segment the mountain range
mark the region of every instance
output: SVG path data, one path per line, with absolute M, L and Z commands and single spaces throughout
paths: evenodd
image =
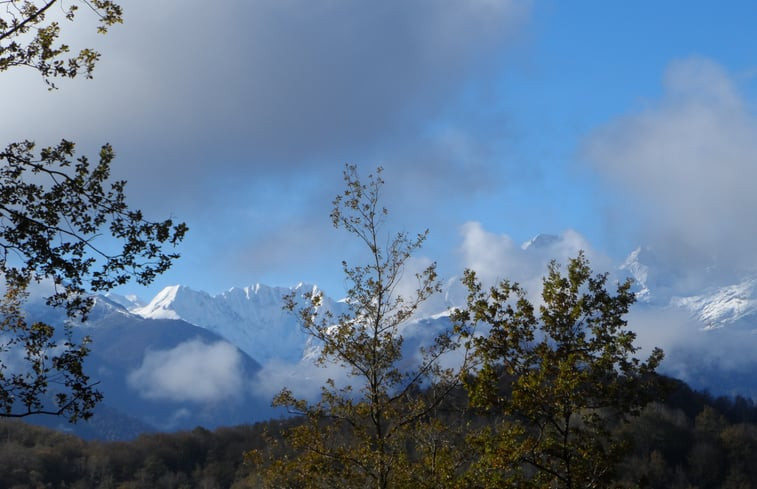
M 135 297 L 112 294 L 97 297 L 87 322 L 74 327 L 76 337 L 92 337 L 92 352 L 86 362 L 87 371 L 96 380 L 106 399 L 91 421 L 72 428 L 86 436 L 100 438 L 129 438 L 143 431 L 190 429 L 199 425 L 207 428 L 258 421 L 285 414 L 270 407 L 272 395 L 285 386 L 302 388 L 304 395 L 316 395 L 321 384 L 333 371 L 322 371 L 311 362 L 318 348 L 299 325 L 296 316 L 282 308 L 291 293 L 299 303 L 306 293 L 319 292 L 315 285 L 299 284 L 291 288 L 256 285 L 231 289 L 216 295 L 178 285 L 167 287 L 147 303 Z M 674 286 L 652 250 L 639 247 L 611 274 L 619 278 L 632 276 L 638 301 L 630 326 L 638 325 L 639 343 L 661 343 L 668 356 L 662 368 L 699 388 L 708 388 L 714 392 L 755 395 L 757 386 L 750 373 L 757 362 L 750 357 L 757 336 L 753 335 L 757 317 L 757 275 L 736 283 L 709 288 L 696 294 L 676 295 Z M 450 308 L 463 305 L 465 294 L 459 280 L 452 279 L 403 330 L 407 344 L 414 348 L 433 338 L 433 331 L 448 325 Z M 520 246 L 524 256 L 545 254 L 561 243 L 561 236 L 540 235 Z M 62 313 L 31 302 L 30 314 L 49 322 L 63 322 Z M 322 307 L 336 315 L 347 310 L 345 303 L 325 296 Z M 60 421 L 39 418 L 40 422 L 71 430 Z

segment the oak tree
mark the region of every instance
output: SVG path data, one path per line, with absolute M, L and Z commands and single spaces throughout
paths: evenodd
M 170 250 L 183 239 L 187 227 L 170 219 L 151 221 L 126 204 L 125 181 L 111 181 L 110 170 L 115 153 L 109 144 L 104 144 L 95 162 L 84 156 L 76 156 L 75 143 L 65 140 L 39 150 L 33 140 L 9 143 L 0 152 L 0 273 L 3 295 L 0 309 L 0 417 L 20 417 L 35 414 L 65 415 L 71 422 L 90 416 L 94 405 L 102 397 L 82 367 L 88 351 L 88 338 L 79 345 L 72 340 L 71 324 L 53 325 L 29 321 L 23 311 L 29 287 L 42 281 L 54 287 L 47 299 L 48 305 L 64 308 L 70 319 L 85 320 L 92 302 L 88 294 L 109 289 L 133 279 L 145 285 L 167 269 L 179 255 Z M 60 42 L 62 25 L 50 17 L 61 16 L 64 22 L 75 21 L 80 7 L 91 10 L 97 18 L 97 30 L 102 33 L 122 19 L 122 7 L 110 0 L 55 1 L 3 0 L 0 4 L 0 73 L 15 67 L 29 68 L 38 72 L 52 90 L 55 77 L 91 76 L 100 54 L 88 47 L 72 55 L 67 44 Z
M 619 284 L 615 293 L 608 291 L 608 274 L 592 275 L 587 258 L 581 253 L 569 262 L 566 276 L 553 261 L 543 282 L 542 303 L 535 307 L 518 284 L 504 281 L 486 291 L 473 271 L 465 271 L 464 282 L 469 291 L 467 307 L 454 313 L 458 328 L 467 336 L 481 365 L 468 385 L 472 404 L 498 414 L 500 421 L 471 438 L 472 444 L 480 448 L 481 457 L 470 473 L 472 486 L 581 489 L 609 487 L 617 464 L 627 447 L 625 441 L 611 436 L 612 425 L 635 415 L 659 393 L 655 371 L 664 354 L 656 348 L 644 362 L 636 358 L 635 334 L 627 328 L 626 316 L 635 299 L 630 280 Z
M 83 48 L 77 53 L 71 53 L 70 46 L 60 41 L 62 27 L 61 22 L 72 22 L 80 15 L 79 8 L 88 9 L 97 19 L 97 32 L 105 34 L 110 26 L 122 22 L 123 11 L 120 5 L 111 0 L 73 0 L 65 2 L 58 0 L 1 0 L 0 5 L 0 73 L 14 67 L 24 67 L 36 70 L 51 89 L 56 88 L 51 79 L 59 77 L 73 78 L 81 74 L 90 79 L 100 54 L 92 48 Z
M 418 274 L 416 292 L 408 297 L 399 295 L 396 291 L 408 261 L 426 239 L 427 232 L 412 237 L 403 232 L 390 236 L 383 231 L 387 210 L 381 206 L 381 168 L 364 183 L 359 180 L 355 166 L 348 166 L 344 173 L 346 188 L 335 200 L 331 216 L 334 226 L 346 230 L 366 246 L 369 259 L 365 265 L 352 266 L 342 262 L 349 288 L 346 299 L 348 312 L 336 316 L 322 309 L 322 296 L 320 292 L 307 295 L 304 307 L 291 295 L 286 308 L 297 312 L 303 328 L 322 345 L 318 361 L 323 365 L 339 365 L 347 370 L 347 383 L 330 380 L 324 385 L 319 399 L 313 403 L 299 398 L 286 388 L 276 396 L 274 403 L 302 416 L 302 423 L 285 432 L 285 444 L 268 469 L 267 487 L 342 488 L 449 487 L 457 472 L 459 452 L 449 438 L 454 431 L 440 423 L 435 411 L 457 383 L 457 372 L 440 364 L 440 358 L 457 346 L 450 327 L 438 332 L 433 343 L 415 352 L 404 344 L 403 329 L 421 303 L 440 289 L 434 263 Z

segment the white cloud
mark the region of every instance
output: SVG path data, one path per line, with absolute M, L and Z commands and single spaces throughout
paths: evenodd
M 242 358 L 238 350 L 229 343 L 222 341 L 210 344 L 195 339 L 180 344 L 170 350 L 148 350 L 145 354 L 142 365 L 128 375 L 129 386 L 137 391 L 143 398 L 161 400 L 204 402 L 221 402 L 226 399 L 240 395 L 243 388 Z
M 295 397 L 312 401 L 317 399 L 328 379 L 334 380 L 337 386 L 354 385 L 357 391 L 357 379 L 349 377 L 348 370 L 340 365 L 331 363 L 322 366 L 316 364 L 312 358 L 306 357 L 298 363 L 289 363 L 276 359 L 265 364 L 255 376 L 252 385 L 253 392 L 259 397 L 266 398 L 272 398 L 284 388 L 291 390 Z
M 642 242 L 649 245 L 681 275 L 680 279 L 689 289 L 709 285 L 702 279 L 698 284 L 690 275 L 700 275 L 709 269 L 708 281 L 712 280 L 712 266 L 717 267 L 723 280 L 746 268 L 757 266 L 754 250 L 757 246 L 757 234 L 752 223 L 757 212 L 757 193 L 753 190 L 757 177 L 757 119 L 750 109 L 750 103 L 739 91 L 735 79 L 713 61 L 694 58 L 671 63 L 665 77 L 665 93 L 662 99 L 652 104 L 646 109 L 615 120 L 596 130 L 586 141 L 584 154 L 590 163 L 611 182 L 629 194 L 632 199 L 627 212 L 644 211 Z
M 757 395 L 757 389 L 749 374 L 755 369 L 755 360 L 754 351 L 757 344 L 757 336 L 747 328 L 732 326 L 720 329 L 707 331 L 703 330 L 705 325 L 692 317 L 688 311 L 674 307 L 652 307 L 640 305 L 632 308 L 628 316 L 629 328 L 638 334 L 636 344 L 642 348 L 636 356 L 644 359 L 654 347 L 661 347 L 665 354 L 660 370 L 665 374 L 681 379 L 700 389 L 705 387 L 718 394 L 736 394 L 752 396 Z
M 461 227 L 462 241 L 460 252 L 463 267 L 472 269 L 485 286 L 491 286 L 502 280 L 517 282 L 525 287 L 530 297 L 537 302 L 542 286 L 542 278 L 545 274 L 551 260 L 556 260 L 559 265 L 566 265 L 570 259 L 576 257 L 579 251 L 584 251 L 595 273 L 611 272 L 611 262 L 607 257 L 595 251 L 581 234 L 573 230 L 565 230 L 552 242 L 524 249 L 509 236 L 505 234 L 499 235 L 486 231 L 479 222 L 468 222 Z

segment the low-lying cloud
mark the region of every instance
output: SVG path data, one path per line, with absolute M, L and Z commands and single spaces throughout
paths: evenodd
M 252 382 L 252 391 L 257 397 L 271 399 L 284 388 L 291 390 L 296 398 L 305 399 L 312 401 L 316 400 L 329 379 L 333 380 L 337 386 L 357 385 L 360 379 L 350 378 L 348 368 L 336 363 L 328 363 L 324 365 L 317 364 L 312 357 L 306 357 L 296 364 L 276 359 L 267 362 L 256 374 Z
M 688 311 L 674 307 L 652 307 L 644 305 L 635 305 L 628 316 L 629 328 L 638 334 L 636 344 L 642 348 L 638 354 L 640 358 L 646 357 L 654 347 L 661 347 L 665 353 L 665 358 L 661 366 L 661 372 L 684 381 L 699 389 L 707 389 L 717 394 L 757 396 L 757 386 L 754 382 L 752 373 L 757 366 L 754 352 L 757 345 L 757 335 L 751 330 L 740 325 L 731 325 L 721 329 L 703 330 L 705 325 L 692 316 Z
M 242 358 L 238 350 L 227 342 L 205 343 L 198 339 L 182 343 L 169 350 L 148 350 L 145 354 L 142 364 L 128 375 L 128 384 L 144 398 L 154 400 L 205 402 L 222 402 L 227 399 L 239 396 L 244 385 Z

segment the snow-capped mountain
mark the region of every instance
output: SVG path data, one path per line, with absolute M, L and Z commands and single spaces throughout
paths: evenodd
M 273 287 L 257 284 L 252 286 L 230 289 L 213 297 L 206 292 L 193 290 L 187 287 L 178 285 L 165 288 L 143 307 L 132 307 L 129 311 L 146 319 L 180 319 L 218 334 L 260 362 L 267 362 L 274 359 L 290 362 L 301 360 L 309 338 L 299 325 L 296 315 L 284 310 L 285 297 L 293 292 L 300 302 L 304 293 L 318 293 L 317 286 L 300 284 L 293 288 Z M 325 296 L 322 309 L 338 314 L 344 310 L 344 305 Z
M 628 272 L 635 282 L 636 296 L 637 300 L 647 303 L 651 301 L 651 293 L 649 285 L 649 266 L 644 261 L 642 257 L 643 250 L 642 247 L 637 247 L 626 259 L 618 270 Z
M 521 245 L 521 249 L 525 251 L 531 249 L 541 249 L 548 248 L 562 240 L 560 236 L 551 234 L 538 234 L 531 239 L 525 242 Z
M 750 278 L 736 284 L 716 288 L 706 294 L 682 297 L 675 297 L 671 298 L 671 304 L 688 310 L 705 325 L 704 329 L 714 329 L 726 327 L 732 325 L 757 314 L 757 278 Z M 753 326 L 757 328 L 757 321 Z
M 722 328 L 733 325 L 742 324 L 747 320 L 754 319 L 754 325 L 744 324 L 751 328 L 757 328 L 757 276 L 748 276 L 734 283 L 723 285 L 713 285 L 705 287 L 697 293 L 687 293 L 691 287 L 675 287 L 675 281 L 679 278 L 664 265 L 655 255 L 654 251 L 647 247 L 637 247 L 619 268 L 620 271 L 631 275 L 635 282 L 637 298 L 640 302 L 661 307 L 679 308 L 688 312 L 698 323 L 699 328 L 708 330 Z
M 308 343 L 308 336 L 301 328 L 295 315 L 283 309 L 285 295 L 293 293 L 300 299 L 305 292 L 317 292 L 317 286 L 302 284 L 289 288 L 256 284 L 248 287 L 236 287 L 215 295 L 178 285 L 167 287 L 146 304 L 133 296 L 126 297 L 113 294 L 97 298 L 91 316 L 97 318 L 111 313 L 122 314 L 133 314 L 146 319 L 179 319 L 212 332 L 225 339 L 262 364 L 277 359 L 287 363 L 299 362 L 305 356 L 312 356 L 314 346 Z M 716 329 L 757 319 L 757 276 L 747 278 L 735 284 L 709 287 L 694 294 L 680 293 L 681 288 L 675 286 L 675 281 L 679 279 L 649 247 L 637 247 L 616 270 L 620 279 L 630 275 L 635 281 L 634 285 L 639 303 L 645 307 L 673 308 L 686 311 L 692 318 L 692 329 Z M 463 306 L 466 294 L 458 280 L 452 279 L 445 284 L 443 293 L 431 299 L 420 312 L 423 317 L 436 317 L 454 307 Z M 546 256 L 566 246 L 562 235 L 540 234 L 520 245 L 525 256 L 537 252 Z M 337 315 L 345 310 L 345 304 L 325 296 L 323 308 Z
M 302 284 L 289 288 L 255 284 L 214 295 L 179 285 L 167 287 L 146 303 L 133 296 L 96 296 L 88 322 L 75 327 L 76 335 L 93 337 L 92 350 L 87 366 L 93 379 L 101 380 L 107 404 L 161 430 L 256 421 L 269 418 L 271 396 L 284 386 L 305 385 L 315 392 L 322 383 L 313 362 L 320 348 L 302 329 L 296 315 L 282 309 L 287 295 L 292 294 L 301 302 L 304 294 L 319 292 L 315 286 Z M 664 331 L 672 325 L 664 319 L 646 328 L 650 345 L 664 347 L 667 357 L 663 369 L 692 383 L 696 388 L 708 388 L 718 393 L 757 394 L 757 385 L 748 374 L 757 364 L 751 353 L 757 345 L 757 336 L 749 333 L 757 327 L 757 275 L 747 277 L 737 283 L 696 288 L 685 274 L 676 273 L 648 247 L 638 247 L 613 272 L 618 279 L 633 277 L 639 302 L 635 307 L 645 312 L 644 320 L 659 318 L 672 311 L 686 320 L 673 335 Z M 516 266 L 507 271 L 516 279 L 537 291 L 549 259 L 565 260 L 578 252 L 585 242 L 566 235 L 539 235 L 512 250 Z M 442 293 L 432 297 L 402 329 L 406 348 L 413 349 L 433 340 L 434 332 L 449 325 L 449 310 L 463 306 L 468 292 L 457 278 L 446 281 Z M 28 304 L 31 316 L 54 324 L 63 324 L 66 315 L 36 302 Z M 336 315 L 346 311 L 346 304 L 324 296 L 322 308 Z

